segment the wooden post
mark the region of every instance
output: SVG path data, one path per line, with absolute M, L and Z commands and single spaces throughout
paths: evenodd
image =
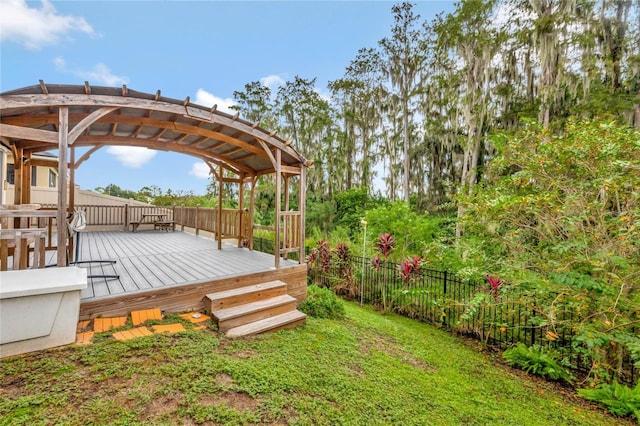
M 239 199 L 238 205 L 239 207 L 238 240 L 238 247 L 242 247 L 243 234 L 244 226 L 243 228 L 244 211 L 243 213 L 244 205 L 244 175 L 240 176 L 239 189 L 238 193 Z
M 283 241 L 283 248 L 288 249 L 289 245 L 290 221 L 290 217 L 286 216 L 284 218 Z M 284 182 L 284 211 L 289 211 L 289 176 L 285 174 L 283 178 Z M 284 258 L 287 259 L 288 257 L 288 252 L 284 252 Z
M 124 205 L 124 230 L 127 231 L 129 227 L 130 218 L 129 207 L 129 203 L 128 203 Z
M 280 232 L 281 210 L 281 195 L 282 185 L 281 181 L 282 176 L 281 169 L 281 150 L 277 148 L 276 153 L 276 171 L 275 175 L 276 183 L 275 206 L 275 241 L 274 245 L 275 267 L 279 269 L 280 263 Z
M 22 175 L 21 186 L 21 204 L 30 204 L 31 202 L 32 171 L 32 167 L 31 163 L 32 153 L 29 151 L 24 151 L 21 160 L 21 171 Z
M 253 176 L 251 178 L 250 201 L 249 235 L 249 246 L 250 250 L 253 250 L 254 243 L 253 239 L 254 222 L 255 200 L 255 188 L 257 180 L 257 177 Z
M 195 215 L 194 219 L 195 235 L 198 236 L 199 234 L 199 225 L 198 221 L 199 213 L 199 206 L 196 205 L 195 208 Z
M 219 182 L 218 208 L 218 214 L 216 228 L 217 226 L 217 235 L 218 249 L 221 250 L 222 248 L 222 212 L 223 194 L 222 196 L 223 188 L 223 169 L 220 165 L 219 170 L 218 178 Z
M 59 174 L 58 185 L 58 199 L 57 224 L 57 266 L 62 267 L 66 266 L 67 260 L 67 210 L 67 167 L 68 131 L 68 107 L 64 106 L 59 108 L 59 123 L 58 132 L 59 142 L 58 165 Z
M 14 158 L 14 205 L 22 204 L 23 178 L 22 172 L 23 168 L 22 159 L 24 151 L 21 147 L 17 147 L 13 152 Z
M 301 264 L 306 263 L 305 248 L 305 224 L 306 202 L 306 167 L 303 165 L 301 165 L 299 179 L 299 201 L 300 223 L 300 240 L 299 263 Z
M 70 150 L 70 159 L 69 164 L 70 168 L 69 173 L 70 179 L 68 196 L 69 212 L 73 212 L 75 208 L 75 147 L 71 145 Z M 68 249 L 69 253 L 68 257 L 70 262 L 77 261 L 74 258 L 75 235 L 72 238 L 70 235 L 68 242 Z

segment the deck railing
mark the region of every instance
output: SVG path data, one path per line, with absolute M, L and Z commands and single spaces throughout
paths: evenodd
M 248 241 L 251 237 L 251 232 L 250 216 L 248 212 L 237 209 L 222 209 L 221 227 L 218 231 L 218 208 L 212 208 L 177 206 L 168 207 L 156 206 L 132 206 L 126 205 L 116 206 L 94 205 L 76 205 L 76 208 L 85 211 L 88 226 L 121 226 L 126 229 L 131 222 L 141 221 L 143 214 L 164 214 L 168 220 L 173 220 L 183 231 L 185 227 L 194 229 L 197 235 L 201 231 L 213 232 L 216 236 L 220 233 L 223 238 L 235 238 Z

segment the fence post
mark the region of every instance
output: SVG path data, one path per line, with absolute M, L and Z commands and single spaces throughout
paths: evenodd
M 443 293 L 444 297 L 443 298 L 445 303 L 446 303 L 447 285 L 447 281 L 448 275 L 447 271 L 444 271 L 443 278 Z M 445 315 L 442 318 L 442 325 L 445 326 L 447 325 L 449 312 L 447 314 L 445 311 Z
M 124 207 L 124 229 L 125 231 L 128 230 L 129 226 L 129 204 L 125 204 Z

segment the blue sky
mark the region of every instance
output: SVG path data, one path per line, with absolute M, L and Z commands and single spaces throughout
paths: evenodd
M 83 84 L 86 79 L 92 85 L 120 86 L 125 83 L 130 89 L 151 93 L 161 90 L 163 95 L 178 99 L 190 97 L 193 102 L 208 106 L 216 103 L 220 109 L 230 105 L 234 91 L 243 89 L 246 84 L 257 80 L 277 91 L 277 85 L 298 75 L 306 79 L 317 78 L 317 92 L 327 96 L 327 82 L 343 77 L 344 70 L 360 48 L 376 47 L 379 40 L 389 35 L 393 22 L 391 8 L 396 2 L 380 1 L 234 1 L 42 1 L 0 0 L 0 92 L 37 84 L 41 78 L 45 83 Z M 144 186 L 156 185 L 162 188 L 204 194 L 208 183 L 207 170 L 199 160 L 187 156 L 143 149 L 130 156 L 126 148 L 104 148 L 93 155 L 77 172 L 76 181 L 82 188 L 89 189 L 113 183 L 125 189 L 138 190 Z M 454 10 L 452 1 L 417 1 L 415 11 L 424 19 L 430 19 L 440 12 Z

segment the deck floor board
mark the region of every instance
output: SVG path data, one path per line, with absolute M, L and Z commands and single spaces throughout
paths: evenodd
M 90 264 L 88 273 L 96 275 L 120 274 L 119 280 L 106 280 L 102 278 L 91 279 L 88 288 L 80 295 L 84 301 L 118 295 L 140 292 L 151 289 L 191 283 L 223 277 L 250 273 L 273 269 L 275 260 L 272 255 L 237 247 L 237 245 L 223 243 L 223 250 L 217 250 L 217 241 L 181 231 L 171 232 L 140 230 L 135 233 L 124 231 L 83 232 L 80 238 L 80 260 L 117 260 L 114 265 Z M 47 252 L 48 263 L 55 263 L 55 252 Z M 284 259 L 280 262 L 284 266 L 298 264 Z

